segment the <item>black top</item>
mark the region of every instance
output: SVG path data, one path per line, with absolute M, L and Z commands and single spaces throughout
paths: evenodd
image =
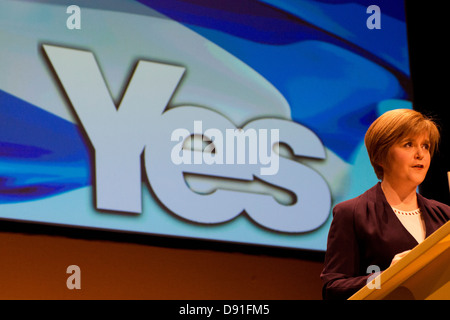
M 323 283 L 323 299 L 347 299 L 365 285 L 369 276 L 366 269 L 371 265 L 375 265 L 384 270 L 389 267 L 394 256 L 399 253 L 414 248 L 418 243 L 415 239 L 403 225 L 393 211 L 386 199 L 379 183 L 358 197 L 345 201 L 335 206 L 333 210 L 333 219 L 329 232 L 324 268 L 321 275 Z M 450 207 L 437 201 L 427 199 L 417 193 L 418 204 L 425 224 L 427 237 L 450 220 Z

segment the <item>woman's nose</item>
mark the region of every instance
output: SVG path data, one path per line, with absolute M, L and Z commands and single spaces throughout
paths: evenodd
M 415 155 L 417 159 L 422 159 L 424 155 L 424 150 L 423 152 L 422 147 L 421 149 L 420 147 L 416 149 L 416 155 Z

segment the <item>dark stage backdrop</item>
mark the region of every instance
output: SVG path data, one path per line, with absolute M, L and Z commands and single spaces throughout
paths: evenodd
M 449 78 L 448 74 L 449 66 L 447 36 L 450 31 L 445 11 L 440 9 L 440 2 L 434 1 L 425 3 L 420 1 L 406 1 L 406 12 L 412 81 L 413 85 L 413 102 L 414 108 L 434 118 L 440 127 L 442 138 L 439 150 L 432 161 L 431 167 L 425 180 L 419 190 L 424 196 L 450 205 L 450 195 L 447 174 L 450 169 L 450 133 Z

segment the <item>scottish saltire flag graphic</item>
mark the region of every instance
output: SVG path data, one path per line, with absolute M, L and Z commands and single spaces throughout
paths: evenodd
M 129 1 L 20 1 L 0 0 L 0 217 L 6 219 L 182 237 L 187 237 L 325 251 L 331 208 L 335 203 L 354 197 L 374 184 L 376 179 L 365 152 L 363 141 L 365 132 L 372 121 L 384 111 L 395 108 L 412 108 L 406 27 L 403 1 L 377 1 L 381 14 L 381 29 L 369 29 L 367 25 L 369 1 L 244 0 L 236 1 L 181 0 Z M 151 107 L 151 99 L 141 99 L 129 92 L 128 88 L 151 88 L 151 78 L 137 78 L 144 66 L 162 66 L 161 73 L 154 79 L 163 79 L 165 69 L 180 68 L 184 71 L 171 90 L 167 104 L 153 116 L 136 117 L 143 127 L 158 128 L 143 136 L 140 192 L 142 211 L 135 214 L 111 214 L 96 207 L 96 176 L 100 171 L 96 164 L 96 141 L 78 113 L 73 88 L 64 82 L 71 69 L 81 86 L 98 70 L 105 90 L 116 108 L 128 110 L 132 98 L 145 110 Z M 266 118 L 284 134 L 295 154 L 279 163 L 281 172 L 272 177 L 258 177 L 248 172 L 242 179 L 224 172 L 220 177 L 186 177 L 184 182 L 172 174 L 169 154 L 165 159 L 162 150 L 171 150 L 173 142 L 163 134 L 180 127 L 191 128 L 195 119 L 206 121 L 202 116 L 221 117 L 238 127 Z M 289 232 L 276 222 L 287 216 L 296 218 L 297 211 L 300 224 L 308 225 L 299 232 Z M 72 13 L 65 11 L 70 4 L 80 7 L 80 29 L 68 29 L 67 22 Z M 202 201 L 218 196 L 217 208 L 205 210 L 207 217 L 194 219 L 195 214 L 203 210 Z M 301 151 L 314 136 L 315 146 L 323 149 L 323 156 L 310 156 Z M 98 128 L 110 128 L 93 103 Z M 128 172 L 120 172 L 106 184 L 120 188 L 120 175 Z M 128 132 L 110 143 L 125 147 Z M 86 99 L 96 99 L 100 94 L 94 88 L 86 94 Z M 111 147 L 109 159 L 115 159 L 122 152 Z M 83 61 L 92 66 L 85 73 Z M 136 132 L 132 136 L 140 140 L 143 134 Z M 138 130 L 131 123 L 128 131 Z

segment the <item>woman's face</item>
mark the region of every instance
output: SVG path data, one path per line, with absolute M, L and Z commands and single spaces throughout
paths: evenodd
M 383 166 L 383 180 L 389 180 L 392 184 L 401 183 L 416 187 L 423 182 L 429 168 L 431 159 L 430 152 L 430 143 L 428 134 L 424 134 L 412 137 L 407 137 L 397 142 L 389 149 L 386 163 Z

